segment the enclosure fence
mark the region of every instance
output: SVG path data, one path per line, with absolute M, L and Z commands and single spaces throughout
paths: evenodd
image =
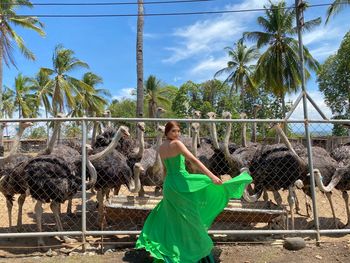
M 146 217 L 162 198 L 162 186 L 164 179 L 162 164 L 157 153 L 157 147 L 164 138 L 164 126 L 166 122 L 174 119 L 127 118 L 44 118 L 0 120 L 0 125 L 6 126 L 4 131 L 11 139 L 11 148 L 6 149 L 5 156 L 0 161 L 0 190 L 2 194 L 0 201 L 4 208 L 0 213 L 0 238 L 39 237 L 39 245 L 44 245 L 41 236 L 61 236 L 65 242 L 77 237 L 86 245 L 86 236 L 135 235 L 140 233 Z M 349 215 L 348 192 L 350 185 L 350 136 L 331 136 L 334 128 L 350 125 L 350 120 L 307 120 L 265 119 L 233 119 L 227 114 L 219 118 L 175 119 L 181 125 L 181 140 L 208 168 L 225 181 L 245 171 L 252 175 L 253 181 L 247 188 L 243 198 L 230 200 L 224 211 L 218 216 L 209 230 L 209 234 L 250 235 L 281 235 L 308 234 L 315 235 L 317 241 L 325 234 L 349 234 Z M 49 133 L 38 139 L 26 141 L 37 128 L 46 127 L 50 124 Z M 190 163 L 185 163 L 189 173 L 200 173 L 199 169 Z M 310 140 L 306 140 L 305 124 L 310 135 Z M 27 128 L 23 121 L 32 123 Z

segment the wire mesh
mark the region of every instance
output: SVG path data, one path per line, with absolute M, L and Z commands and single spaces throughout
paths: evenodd
M 162 199 L 162 186 L 164 178 L 162 163 L 156 149 L 163 139 L 164 130 L 156 122 L 137 123 L 126 119 L 120 122 L 96 121 L 88 121 L 88 159 L 102 153 L 104 155 L 90 161 L 96 171 L 97 179 L 93 181 L 93 170 L 87 169 L 87 182 L 82 182 L 82 151 L 83 147 L 81 122 L 71 121 L 62 121 L 54 146 L 48 153 L 48 147 L 54 128 L 52 122 L 49 127 L 43 122 L 36 122 L 34 126 L 25 129 L 16 152 L 10 152 L 15 144 L 15 135 L 19 132 L 18 123 L 10 124 L 7 131 L 8 137 L 5 143 L 5 156 L 12 154 L 11 158 L 2 161 L 0 172 L 0 201 L 4 207 L 0 214 L 0 233 L 12 233 L 82 231 L 82 217 L 86 217 L 86 230 L 91 231 L 107 230 L 118 231 L 130 231 L 141 230 L 145 219 L 150 212 Z M 210 230 L 243 230 L 247 231 L 264 230 L 310 230 L 315 229 L 311 201 L 310 177 L 308 173 L 308 157 L 303 123 L 288 123 L 281 127 L 287 136 L 297 156 L 293 152 L 267 121 L 257 123 L 236 121 L 228 122 L 205 122 L 201 121 L 195 125 L 188 123 L 181 123 L 182 131 L 181 139 L 191 152 L 199 158 L 208 168 L 225 181 L 238 175 L 241 168 L 247 167 L 254 181 L 247 189 L 247 197 L 231 201 L 214 222 Z M 324 123 L 310 123 L 312 144 L 313 166 L 319 173 L 323 186 L 318 186 L 315 193 L 320 225 L 323 230 L 343 229 L 348 223 L 348 197 L 346 192 L 349 186 L 350 164 L 350 136 L 333 136 L 334 124 Z M 82 212 L 82 183 L 87 185 L 86 202 L 86 216 Z M 187 162 L 187 170 L 192 173 L 199 173 L 198 168 Z M 128 127 L 130 135 L 121 134 L 119 128 L 123 125 Z M 97 136 L 93 140 L 93 127 L 103 126 L 96 132 Z M 111 143 L 115 143 L 108 153 L 103 152 Z M 217 135 L 212 137 L 214 125 Z M 140 189 L 137 182 L 136 177 L 140 178 Z M 119 131 L 119 140 L 115 140 Z M 247 134 L 242 134 L 243 127 Z

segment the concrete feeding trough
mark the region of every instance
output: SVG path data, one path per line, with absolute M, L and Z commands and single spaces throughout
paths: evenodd
M 113 196 L 109 201 L 105 203 L 106 218 L 108 225 L 117 225 L 121 224 L 134 225 L 140 225 L 142 226 L 147 216 L 150 212 L 160 201 L 163 197 L 146 196 L 148 197 L 128 196 L 121 196 Z M 253 203 L 249 203 L 239 200 L 235 200 L 231 199 L 224 210 L 215 220 L 215 222 L 242 223 L 269 223 L 282 216 L 286 220 L 283 224 L 288 225 L 287 213 L 286 209 L 280 207 L 269 201 L 258 201 Z

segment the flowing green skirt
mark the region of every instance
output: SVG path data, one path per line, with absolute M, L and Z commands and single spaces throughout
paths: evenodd
M 253 180 L 248 173 L 244 172 L 238 176 L 227 181 L 220 185 L 213 184 L 207 176 L 198 174 L 190 174 L 190 177 L 195 178 L 195 182 L 201 182 L 201 188 L 193 192 L 181 192 L 172 184 L 165 181 L 163 191 L 164 197 L 149 215 L 145 223 L 142 231 L 136 243 L 136 248 L 145 248 L 157 262 L 186 263 L 195 263 L 210 255 L 213 247 L 213 243 L 207 232 L 208 229 L 216 217 L 226 206 L 230 198 L 239 198 L 242 196 L 245 186 Z M 208 183 L 203 188 L 203 181 Z M 197 179 L 202 177 L 202 181 Z

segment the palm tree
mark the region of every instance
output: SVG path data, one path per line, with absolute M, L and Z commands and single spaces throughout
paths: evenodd
M 2 116 L 5 118 L 10 117 L 8 118 L 12 118 L 15 108 L 14 102 L 15 92 L 11 89 L 5 86 L 4 89 L 2 96 L 3 106 L 2 112 Z
M 334 1 L 331 5 L 327 10 L 327 14 L 326 23 L 325 21 L 326 25 L 329 21 L 330 17 L 335 15 L 337 14 L 344 9 L 345 5 L 350 5 L 350 0 L 334 0 Z
M 13 114 L 15 110 L 14 100 L 15 92 L 11 89 L 5 86 L 4 89 L 3 94 L 1 95 L 0 93 L 0 96 L 2 96 L 2 102 L 3 100 L 2 116 L 5 118 L 12 118 Z M 8 132 L 6 124 L 5 126 L 7 131 L 6 133 L 8 136 Z M 2 124 L 1 126 L 3 126 Z
M 136 58 L 137 66 L 137 102 L 136 117 L 143 117 L 143 103 L 144 99 L 143 86 L 143 40 L 144 18 L 144 11 L 143 0 L 138 0 L 138 7 L 137 28 Z
M 174 90 L 169 87 L 162 87 L 161 84 L 160 80 L 157 79 L 154 75 L 150 75 L 146 81 L 145 84 L 145 95 L 144 97 L 147 102 L 148 106 L 148 110 L 149 118 L 154 118 L 156 114 L 156 110 L 160 103 L 161 104 L 169 106 L 171 104 L 171 100 L 168 98 Z
M 236 43 L 234 44 L 235 48 L 228 47 L 224 48 L 226 49 L 231 60 L 227 61 L 227 67 L 224 68 L 215 73 L 214 78 L 220 75 L 224 74 L 228 74 L 228 76 L 222 84 L 231 83 L 231 87 L 230 89 L 229 96 L 231 99 L 234 88 L 237 93 L 240 89 L 241 105 L 241 109 L 243 112 L 245 108 L 244 101 L 246 91 L 251 91 L 255 90 L 256 86 L 255 82 L 252 77 L 253 73 L 254 67 L 251 63 L 258 58 L 259 54 L 257 48 L 254 46 L 248 48 L 243 42 L 243 39 L 241 39 Z
M 265 31 L 248 32 L 244 33 L 244 37 L 257 42 L 257 48 L 268 47 L 260 57 L 257 63 L 256 72 L 256 79 L 260 81 L 266 90 L 270 91 L 281 99 L 282 105 L 282 116 L 285 116 L 285 93 L 295 92 L 300 88 L 301 78 L 301 69 L 299 65 L 298 41 L 294 37 L 297 33 L 297 29 L 293 26 L 295 23 L 295 9 L 287 9 L 284 0 L 276 4 L 271 3 L 270 7 L 265 7 L 265 16 L 258 17 L 257 22 Z M 318 63 L 312 56 L 304 45 L 304 54 L 307 67 L 312 70 L 317 71 L 319 67 Z M 315 26 L 321 24 L 321 19 L 319 18 L 304 23 L 304 30 L 310 30 Z M 305 74 L 308 79 L 311 76 L 307 69 Z
M 75 78 L 69 75 L 73 70 L 81 68 L 88 68 L 88 64 L 74 57 L 74 51 L 69 49 L 64 48 L 62 45 L 57 45 L 54 52 L 52 60 L 53 64 L 53 69 L 45 68 L 41 68 L 45 73 L 49 75 L 54 75 L 53 79 L 50 79 L 48 85 L 52 90 L 52 111 L 54 116 L 56 116 L 58 112 L 64 112 L 66 104 L 72 110 L 76 104 L 75 95 L 79 95 L 81 90 L 88 92 L 93 92 L 93 88 L 82 81 Z
M 28 77 L 21 75 L 23 74 L 18 74 L 18 75 L 15 79 L 15 101 L 14 105 L 19 108 L 18 109 L 18 117 L 21 118 L 35 117 L 37 114 L 37 109 L 38 109 L 35 95 L 30 92 L 31 90 L 31 79 Z
M 53 92 L 52 86 L 50 86 L 50 77 L 48 73 L 44 70 L 40 69 L 36 76 L 31 80 L 32 84 L 32 85 L 31 89 L 35 91 L 35 95 L 37 102 L 37 108 L 44 104 L 45 113 L 45 117 L 48 118 L 48 113 L 53 111 L 52 110 L 50 101 L 50 97 L 52 100 Z M 47 127 L 47 142 L 49 142 L 48 137 L 49 139 L 49 123 L 48 121 L 46 125 Z
M 34 54 L 26 47 L 24 42 L 22 38 L 16 33 L 12 26 L 20 26 L 24 28 L 33 30 L 37 32 L 42 36 L 44 36 L 43 25 L 36 17 L 26 16 L 20 16 L 16 15 L 15 9 L 19 4 L 23 7 L 27 7 L 31 8 L 32 4 L 26 0 L 2 0 L 0 3 L 0 94 L 2 94 L 3 80 L 3 61 L 8 67 L 11 64 L 15 66 L 15 63 L 13 55 L 13 50 L 14 44 L 18 47 L 24 56 L 29 59 L 34 60 L 35 58 Z M 0 147 L 3 147 L 3 129 L 1 124 L 0 127 Z M 2 98 L 0 95 L 0 119 L 2 118 L 3 106 Z

